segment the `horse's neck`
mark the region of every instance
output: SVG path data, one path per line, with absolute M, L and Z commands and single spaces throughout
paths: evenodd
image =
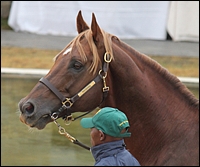
M 152 101 L 151 98 L 159 103 L 163 103 L 162 100 L 165 100 L 165 103 L 176 106 L 180 103 L 188 103 L 188 105 L 193 105 L 198 108 L 199 102 L 183 83 L 175 76 L 168 71 L 155 61 L 147 56 L 138 52 L 131 47 L 125 43 L 117 40 L 116 39 L 113 43 L 114 60 L 110 63 L 110 67 L 111 79 L 110 79 L 113 88 L 117 91 L 115 94 L 123 95 L 123 97 L 119 97 L 120 101 L 122 100 L 123 102 L 127 101 L 134 102 L 136 101 L 145 103 L 149 106 Z M 117 104 L 119 100 L 116 99 Z M 155 111 L 155 106 L 153 106 Z M 132 106 L 132 104 L 129 105 Z
M 141 54 L 129 46 L 116 40 L 113 45 L 114 56 L 114 60 L 110 63 L 107 80 L 110 88 L 109 94 L 104 105 L 116 107 L 125 112 L 130 120 L 131 125 L 130 130 L 134 136 L 130 139 L 127 139 L 128 146 L 133 154 L 140 158 L 140 160 L 144 162 L 148 160 L 154 162 L 155 157 L 159 157 L 162 153 L 166 154 L 163 148 L 170 148 L 169 152 L 179 146 L 180 137 L 186 138 L 186 144 L 188 137 L 194 138 L 198 138 L 196 135 L 198 131 L 198 127 L 195 126 L 198 124 L 199 106 L 199 102 L 179 80 L 173 75 L 149 58 Z M 174 140 L 178 139 L 176 143 L 173 141 L 167 140 L 169 136 Z M 174 143 L 173 147 L 170 147 L 170 143 Z M 142 151 L 144 155 L 138 155 Z M 152 154 L 151 157 L 144 156 Z M 191 129 L 186 127 L 192 127 Z M 159 145 L 162 148 L 158 148 Z
M 171 74 L 165 69 L 153 60 L 146 56 L 138 52 L 126 44 L 120 41 L 115 41 L 113 44 L 114 60 L 110 63 L 108 81 L 110 86 L 110 90 L 107 102 L 107 105 L 111 105 L 119 108 L 119 109 L 127 111 L 127 114 L 132 117 L 138 118 L 138 116 L 147 114 L 151 117 L 156 120 L 166 116 L 170 114 L 175 115 L 173 114 L 179 115 L 185 119 L 185 115 L 193 117 L 198 115 L 199 102 L 194 96 L 187 88 L 187 87 L 180 82 L 177 77 Z M 191 110 L 197 112 L 187 112 Z M 162 116 L 160 113 L 162 110 Z

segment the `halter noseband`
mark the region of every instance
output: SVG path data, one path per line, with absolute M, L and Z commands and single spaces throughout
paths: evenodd
M 62 105 L 58 110 L 58 111 L 52 113 L 51 117 L 53 117 L 55 121 L 55 119 L 57 119 L 59 114 L 65 110 L 67 110 L 67 112 L 65 116 L 64 117 L 68 119 L 72 119 L 71 118 L 71 107 L 74 103 L 77 100 L 89 90 L 97 83 L 102 79 L 103 79 L 103 83 L 104 85 L 103 90 L 104 98 L 106 97 L 109 90 L 109 86 L 108 88 L 106 85 L 105 77 L 106 79 L 109 64 L 111 61 L 111 57 L 108 51 L 104 55 L 104 63 L 102 69 L 103 70 L 100 70 L 98 75 L 95 77 L 93 81 L 92 81 L 79 92 L 72 97 L 71 98 L 63 96 L 46 78 L 41 78 L 39 81 L 49 88 L 61 101 Z M 85 115 L 92 111 L 90 111 L 85 114 L 81 115 L 81 116 Z M 69 118 L 68 117 L 69 115 Z

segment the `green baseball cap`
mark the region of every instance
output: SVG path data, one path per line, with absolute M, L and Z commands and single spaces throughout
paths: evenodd
M 125 114 L 116 108 L 109 107 L 105 107 L 101 109 L 92 117 L 88 118 L 82 118 L 80 122 L 81 126 L 84 128 L 94 128 L 94 127 L 99 130 L 100 130 L 106 134 L 115 137 L 130 137 L 132 133 L 128 132 L 128 127 L 130 127 L 128 120 Z M 127 128 L 126 132 L 122 133 L 121 131 L 126 128 Z

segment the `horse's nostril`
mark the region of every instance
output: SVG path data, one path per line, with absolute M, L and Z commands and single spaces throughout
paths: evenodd
M 23 111 L 28 114 L 31 114 L 34 110 L 34 106 L 30 103 L 26 103 L 23 107 Z
M 30 106 L 26 108 L 26 111 L 30 113 L 31 112 L 32 114 L 33 110 L 33 107 L 30 103 Z

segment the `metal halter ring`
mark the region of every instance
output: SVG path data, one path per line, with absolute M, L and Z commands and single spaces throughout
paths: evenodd
M 104 61 L 108 63 L 110 63 L 112 59 L 109 52 L 106 52 L 104 55 Z
M 55 120 L 58 118 L 58 115 L 55 111 L 51 116 L 52 119 Z
M 103 79 L 103 77 L 106 78 L 107 76 L 107 72 L 103 72 L 101 69 L 99 72 L 99 74 Z M 102 75 L 101 74 L 102 71 L 105 75 L 104 76 Z

